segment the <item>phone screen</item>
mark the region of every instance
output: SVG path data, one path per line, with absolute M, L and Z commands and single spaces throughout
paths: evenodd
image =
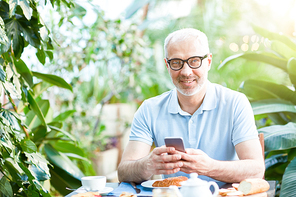
M 182 137 L 165 137 L 165 145 L 168 147 L 173 147 L 177 150 L 183 152 L 185 152 L 185 149 Z

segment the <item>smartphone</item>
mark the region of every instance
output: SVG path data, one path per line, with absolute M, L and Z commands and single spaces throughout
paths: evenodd
M 165 137 L 165 145 L 168 147 L 173 147 L 177 150 L 181 152 L 185 152 L 185 148 L 182 137 Z

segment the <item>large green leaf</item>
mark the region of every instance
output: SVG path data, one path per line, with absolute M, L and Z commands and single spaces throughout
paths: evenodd
M 247 80 L 242 83 L 240 87 L 240 90 L 248 96 L 255 100 L 270 99 L 274 99 L 274 98 L 278 99 L 282 99 L 291 102 L 296 105 L 296 93 L 285 86 L 269 82 L 256 80 Z
M 286 58 L 287 59 L 291 59 L 289 58 L 295 57 L 296 49 L 296 47 L 294 50 L 288 47 L 283 43 L 279 41 L 272 41 L 271 44 L 271 48 L 270 46 L 271 50 L 272 50 L 281 55 L 281 56 Z
M 39 117 L 34 111 L 30 110 L 26 115 L 26 123 L 31 129 L 36 127 L 42 124 L 42 119 L 41 121 Z M 48 100 L 39 100 L 37 103 L 38 106 L 44 118 L 44 121 L 47 122 L 46 118 L 50 109 L 50 104 Z
M 296 58 L 290 58 L 287 65 L 289 77 L 291 82 L 294 86 L 295 88 L 296 86 Z
M 230 62 L 238 58 L 243 58 L 248 60 L 266 63 L 272 65 L 281 69 L 287 72 L 287 66 L 286 68 L 287 62 L 288 61 L 284 58 L 279 57 L 274 54 L 275 53 L 259 52 L 251 52 L 247 53 L 244 53 L 233 55 L 225 59 L 218 67 L 219 70 Z
M 75 110 L 69 110 L 67 111 L 66 111 L 60 114 L 56 117 L 52 120 L 54 121 L 64 121 L 65 120 L 74 113 L 77 111 Z
M 278 155 L 273 155 L 270 157 L 266 159 L 265 160 L 265 165 L 266 169 L 267 169 L 275 165 L 278 165 L 280 163 L 286 163 L 288 160 L 288 156 L 284 154 L 276 154 Z
M 65 153 L 74 153 L 79 155 L 80 156 L 84 157 L 85 155 L 84 151 L 82 149 L 72 142 L 68 142 L 58 141 L 54 143 L 53 144 L 53 145 L 57 151 Z
M 27 97 L 31 107 L 37 116 L 44 126 L 46 126 L 46 122 L 42 113 L 37 103 L 33 97 L 33 94 L 29 89 Z
M 295 197 L 296 195 L 296 186 L 296 156 L 290 163 L 287 167 L 284 174 L 282 181 L 280 196 L 281 197 Z
M 62 78 L 58 76 L 50 74 L 45 74 L 37 72 L 32 72 L 34 76 L 47 82 L 57 86 L 60 87 L 67 89 L 70 89 L 68 90 L 72 91 L 72 86 L 69 84 Z
M 55 130 L 54 131 L 63 133 L 65 136 L 69 137 L 72 141 L 76 141 L 76 138 L 66 131 L 63 130 L 58 128 L 51 125 L 48 125 L 48 126 L 51 130 Z
M 253 26 L 254 31 L 259 34 L 266 38 L 268 38 L 270 40 L 277 40 L 285 44 L 291 48 L 291 49 L 296 50 L 296 46 L 295 42 L 294 42 L 288 37 L 284 35 L 277 33 L 271 32 L 263 28 L 257 26 Z
M 53 148 L 50 144 L 45 144 L 44 149 L 47 156 L 50 162 L 59 168 L 64 171 L 69 175 L 70 175 L 74 178 L 80 180 L 84 175 L 76 165 L 66 156 L 63 153 L 59 152 Z
M 3 176 L 0 181 L 0 196 L 2 196 L 13 197 L 13 193 L 12 188 L 9 182 L 5 176 Z
M 254 114 L 254 115 L 270 113 L 283 112 L 291 112 L 296 113 L 296 110 L 295 105 L 287 101 L 279 99 L 265 99 L 267 100 L 252 101 L 251 104 Z
M 259 134 L 260 133 L 264 133 L 265 151 L 269 151 L 278 150 L 288 149 L 296 147 L 296 123 L 291 122 L 285 125 L 275 125 L 262 128 L 258 129 Z
M 22 76 L 29 85 L 31 88 L 33 85 L 33 79 L 32 74 L 30 70 L 27 66 L 24 61 L 20 59 L 18 60 L 14 59 L 14 63 L 18 73 Z
M 125 18 L 127 19 L 134 15 L 135 13 L 145 5 L 148 3 L 149 3 L 150 0 L 135 0 L 126 8 L 125 13 L 126 11 Z

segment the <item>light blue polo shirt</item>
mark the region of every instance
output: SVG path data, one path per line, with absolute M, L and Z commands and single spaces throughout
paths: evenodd
M 226 161 L 238 159 L 234 146 L 241 142 L 253 139 L 258 139 L 258 133 L 255 124 L 253 112 L 250 103 L 244 94 L 234 91 L 217 84 L 212 83 L 208 81 L 206 94 L 203 102 L 197 111 L 192 115 L 182 110 L 178 102 L 177 93 L 176 89 L 164 93 L 158 96 L 145 100 L 135 114 L 131 128 L 130 141 L 140 141 L 150 145 L 154 142 L 157 147 L 164 145 L 164 137 L 182 137 L 186 148 L 200 149 L 212 158 L 218 160 L 222 160 Z M 166 177 L 188 175 L 182 172 L 163 176 Z M 208 177 L 200 176 L 198 177 L 208 181 L 213 180 Z

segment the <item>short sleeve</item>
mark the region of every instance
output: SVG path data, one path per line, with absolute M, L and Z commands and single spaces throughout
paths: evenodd
M 250 103 L 245 95 L 241 93 L 239 93 L 235 103 L 234 101 L 234 120 L 233 118 L 234 125 L 233 123 L 232 140 L 234 146 L 241 142 L 253 139 L 258 139 L 258 132 L 256 128 L 254 116 L 252 108 L 250 104 Z
M 153 136 L 151 130 L 151 118 L 149 109 L 148 105 L 146 101 L 144 101 L 140 107 L 138 109 L 134 116 L 134 118 L 132 122 L 130 138 L 131 141 L 140 141 L 145 143 L 151 146 L 153 143 Z

